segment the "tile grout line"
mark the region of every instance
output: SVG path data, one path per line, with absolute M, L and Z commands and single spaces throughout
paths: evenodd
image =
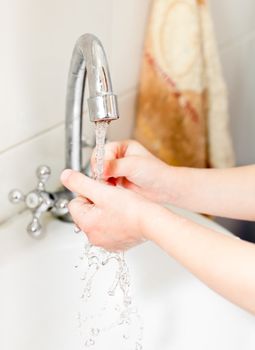
M 3 219 L 0 222 L 0 227 L 5 224 L 12 220 L 15 217 L 19 215 L 21 215 L 25 213 L 25 212 L 29 210 L 27 208 L 23 208 L 23 209 L 16 211 L 18 212 L 11 213 Z
M 54 130 L 63 125 L 64 125 L 65 121 L 62 121 L 58 123 L 33 135 L 14 144 L 0 151 L 0 156 L 1 156 L 9 151 L 10 151 L 16 148 L 17 147 L 21 146 L 28 142 L 32 141 L 41 136 L 48 133 L 49 132 Z M 137 90 L 137 86 L 136 85 L 124 91 L 118 95 L 119 100 L 120 99 L 124 98 Z
M 17 144 L 12 145 L 1 151 L 0 152 L 0 156 L 1 156 L 5 153 L 14 149 L 17 147 L 18 147 L 25 144 L 26 143 L 32 141 L 41 136 L 51 131 L 56 129 L 64 124 L 64 121 L 63 121 L 54 125 L 49 128 L 42 130 L 42 131 L 35 134 L 25 139 L 21 140 L 22 141 L 15 143 Z

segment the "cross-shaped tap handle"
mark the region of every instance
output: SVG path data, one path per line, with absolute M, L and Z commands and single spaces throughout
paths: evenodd
M 24 202 L 27 208 L 29 208 L 32 212 L 33 217 L 27 228 L 27 232 L 33 237 L 36 238 L 40 236 L 42 232 L 42 228 L 40 222 L 40 218 L 42 214 L 52 208 L 54 204 L 54 199 L 52 195 L 45 190 L 45 185 L 49 178 L 51 173 L 50 167 L 46 166 L 47 165 L 42 165 L 37 168 L 36 173 L 38 180 L 37 188 L 24 195 L 20 190 L 16 189 L 12 190 L 9 194 L 9 199 L 11 203 L 16 204 Z

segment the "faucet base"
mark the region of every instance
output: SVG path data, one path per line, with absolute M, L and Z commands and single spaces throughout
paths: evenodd
M 73 222 L 73 221 L 69 212 L 68 211 L 68 203 L 75 197 L 73 193 L 65 189 L 61 189 L 53 194 L 55 202 L 54 206 L 51 210 L 51 212 L 54 216 L 62 221 L 69 222 Z

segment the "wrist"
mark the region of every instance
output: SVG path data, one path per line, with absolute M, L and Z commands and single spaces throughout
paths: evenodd
M 162 192 L 163 194 L 163 203 L 167 203 L 182 207 L 185 207 L 185 199 L 189 194 L 190 189 L 189 178 L 189 168 L 171 166 L 165 165 L 165 169 L 162 173 L 163 179 L 162 183 L 164 187 Z
M 150 202 L 148 201 L 145 206 L 141 216 L 140 217 L 140 231 L 143 239 L 146 240 L 152 241 L 156 243 L 157 238 L 158 234 L 158 230 L 161 226 L 162 222 L 167 215 L 168 219 L 171 218 L 171 215 L 175 215 L 172 212 L 161 205 L 154 202 Z

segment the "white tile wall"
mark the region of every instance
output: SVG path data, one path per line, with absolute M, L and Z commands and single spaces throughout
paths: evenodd
M 0 215 L 0 223 L 13 214 L 23 209 L 23 205 L 13 205 L 8 202 L 8 194 L 10 189 L 17 188 L 26 193 L 34 189 L 37 183 L 35 172 L 38 165 L 45 164 L 49 165 L 52 170 L 52 175 L 48 184 L 47 185 L 47 189 L 55 190 L 59 184 L 58 178 L 61 170 L 64 168 L 64 128 L 62 124 L 61 126 L 52 129 L 48 132 L 44 133 L 40 136 L 34 138 L 0 155 L 0 180 L 1 178 L 0 195 L 1 208 Z
M 66 81 L 71 54 L 76 39 L 85 32 L 92 32 L 100 36 L 108 52 L 111 45 L 112 1 L 88 0 L 78 0 L 74 1 L 60 0 L 53 1 L 49 0 L 42 1 L 38 0 L 16 0 L 9 2 L 5 1 L 0 4 L 1 40 L 1 57 L 0 65 L 3 70 L 0 82 L 1 110 L 0 152 L 16 144 L 63 121 L 65 101 Z M 3 130 L 11 130 L 7 133 Z
M 108 55 L 112 72 L 115 91 L 119 94 L 136 86 L 142 46 L 144 25 L 149 1 L 97 0 L 78 0 L 74 1 L 60 0 L 51 1 L 29 0 L 8 2 L 4 0 L 0 5 L 1 41 L 0 65 L 2 69 L 0 82 L 1 112 L 0 151 L 3 151 L 63 121 L 65 101 L 66 81 L 72 50 L 76 39 L 85 32 L 93 32 L 101 39 Z M 2 130 L 12 130 L 8 134 Z
M 91 32 L 97 35 L 103 43 L 109 60 L 112 76 L 114 92 L 121 96 L 120 101 L 121 119 L 110 127 L 109 134 L 112 139 L 128 138 L 131 132 L 133 120 L 134 101 L 143 44 L 144 31 L 150 0 L 106 0 L 78 0 L 74 1 L 62 0 L 32 0 L 14 1 L 2 0 L 0 4 L 0 65 L 1 69 L 0 90 L 0 197 L 0 223 L 23 207 L 8 204 L 7 195 L 10 188 L 17 187 L 27 192 L 36 184 L 35 170 L 38 165 L 44 163 L 51 165 L 53 172 L 48 188 L 55 189 L 59 182 L 58 178 L 61 170 L 64 166 L 64 113 L 67 75 L 72 52 L 75 42 L 82 33 Z

